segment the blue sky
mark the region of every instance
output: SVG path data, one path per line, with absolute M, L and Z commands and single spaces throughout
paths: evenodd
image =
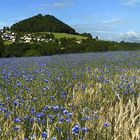
M 46 14 L 51 14 L 73 27 L 79 32 L 89 32 L 94 36 L 99 36 L 99 38 L 103 39 L 119 41 L 121 40 L 130 41 L 140 42 L 140 20 L 139 16 L 140 10 L 140 0 L 22 0 L 24 1 L 16 0 L 1 0 L 0 5 L 0 29 L 4 26 L 9 26 L 16 22 L 26 18 L 30 17 L 39 13 Z

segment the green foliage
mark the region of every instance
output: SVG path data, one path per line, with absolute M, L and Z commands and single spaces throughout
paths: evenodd
M 140 50 L 140 45 L 139 43 L 135 43 L 121 42 L 119 43 L 115 42 L 98 40 L 94 39 L 89 39 L 91 38 L 81 40 L 81 43 L 77 43 L 75 38 L 62 38 L 60 39 L 55 39 L 52 41 L 47 43 L 43 42 L 26 43 L 22 43 L 18 42 L 12 44 L 6 45 L 3 47 L 1 47 L 0 55 L 3 57 L 10 57 L 33 56 L 42 56 L 58 54 L 76 53 L 93 52 L 101 52 L 112 51 L 116 51 L 135 50 Z
M 11 27 L 12 30 L 18 32 L 56 32 L 69 33 L 74 34 L 75 32 L 75 30 L 55 17 L 51 15 L 46 15 L 44 16 L 40 14 L 39 15 L 32 17 L 28 19 L 26 19 L 15 24 Z
M 4 42 L 2 38 L 1 39 L 1 34 L 0 36 L 0 56 L 1 58 L 4 48 Z
M 13 43 L 11 40 L 6 40 L 5 42 L 4 40 L 4 45 L 9 45 Z
M 89 33 L 82 33 L 78 35 L 82 36 L 92 39 L 92 35 Z
M 27 50 L 25 54 L 25 56 L 40 56 L 40 54 L 37 50 L 33 49 L 31 50 Z
M 2 37 L 1 39 L 1 34 L 0 37 L 0 45 L 3 45 L 4 43 Z

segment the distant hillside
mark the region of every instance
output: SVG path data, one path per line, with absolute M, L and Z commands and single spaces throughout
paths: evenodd
M 86 39 L 88 38 L 80 35 L 76 35 L 65 33 L 53 33 L 55 38 L 60 39 L 61 38 L 65 38 L 63 37 L 68 38 L 74 38 L 78 40 L 85 39 Z
M 54 36 L 54 38 L 59 39 L 64 38 L 68 38 L 66 39 L 70 38 L 74 38 L 78 40 L 85 39 L 89 38 L 88 37 L 80 35 L 79 33 L 78 35 L 76 34 L 62 33 L 59 33 L 53 32 L 52 33 Z M 48 32 L 42 32 L 38 33 L 31 33 L 37 36 L 40 35 L 45 34 L 43 35 L 48 34 Z
M 66 33 L 75 34 L 75 29 L 74 29 L 68 25 L 64 23 L 55 17 L 51 15 L 46 15 L 44 16 L 40 14 L 38 15 L 24 20 L 12 25 L 11 27 L 12 31 L 19 32 L 49 32 Z

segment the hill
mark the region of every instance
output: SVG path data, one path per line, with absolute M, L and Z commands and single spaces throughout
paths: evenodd
M 58 39 L 66 37 L 64 38 L 74 38 L 78 40 L 85 39 L 86 39 L 88 38 L 83 36 L 77 35 L 76 35 L 65 33 L 53 33 L 56 39 L 57 38 Z
M 74 29 L 68 25 L 64 23 L 55 17 L 51 15 L 46 15 L 44 16 L 40 14 L 37 15 L 32 17 L 19 22 L 14 24 L 11 26 L 11 30 L 17 32 L 51 32 L 62 33 L 66 33 L 75 34 L 75 29 Z
M 67 38 L 68 39 L 68 38 L 74 38 L 78 40 L 81 40 L 81 39 L 87 39 L 89 37 L 83 36 L 79 34 L 70 34 L 70 33 L 57 33 L 57 32 L 52 32 L 53 35 L 54 35 L 54 38 L 56 38 L 56 39 Z M 48 32 L 41 32 L 40 34 L 48 34 Z M 36 33 L 32 33 L 32 34 L 36 34 Z M 37 34 L 39 34 L 38 32 Z

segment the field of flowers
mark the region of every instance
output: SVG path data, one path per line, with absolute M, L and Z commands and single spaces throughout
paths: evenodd
M 60 55 L 44 57 L 40 57 L 0 59 L 0 140 L 140 140 L 140 63 L 140 51 L 135 52 L 118 52 L 96 53 Z

